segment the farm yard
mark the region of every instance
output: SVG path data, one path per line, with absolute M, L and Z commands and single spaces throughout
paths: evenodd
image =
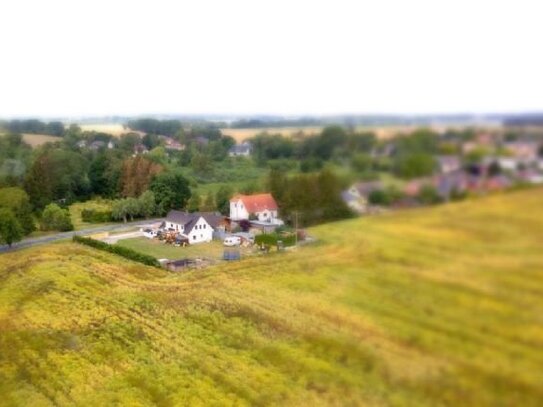
M 539 406 L 543 397 L 543 324 L 543 277 L 541 188 L 430 208 L 405 211 L 323 225 L 309 230 L 321 243 L 296 250 L 179 274 L 137 264 L 117 256 L 68 242 L 2 255 L 0 265 L 0 391 L 4 405 L 271 405 L 288 405 Z M 127 243 L 141 249 L 142 240 Z
M 215 261 L 223 259 L 223 252 L 225 248 L 221 241 L 214 240 L 213 242 L 189 245 L 185 247 L 177 247 L 173 245 L 162 242 L 157 239 L 150 239 L 143 237 L 119 240 L 117 244 L 134 250 L 141 253 L 153 256 L 158 259 L 165 258 L 174 260 L 184 258 L 203 258 Z M 250 248 L 239 247 L 242 256 L 254 254 L 254 250 Z

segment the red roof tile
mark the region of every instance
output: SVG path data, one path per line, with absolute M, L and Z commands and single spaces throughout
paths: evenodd
M 272 195 L 268 193 L 263 194 L 249 195 L 236 195 L 230 200 L 231 202 L 241 200 L 249 213 L 260 212 L 264 210 L 279 210 L 276 202 Z

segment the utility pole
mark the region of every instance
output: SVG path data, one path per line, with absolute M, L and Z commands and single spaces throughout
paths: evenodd
M 293 212 L 295 213 L 295 247 L 297 247 L 298 241 L 298 211 Z

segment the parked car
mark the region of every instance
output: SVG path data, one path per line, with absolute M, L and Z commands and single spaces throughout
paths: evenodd
M 144 229 L 143 231 L 143 235 L 146 237 L 151 239 L 157 237 L 158 233 L 158 231 L 156 230 L 148 229 Z
M 241 242 L 247 242 L 250 244 L 254 244 L 255 240 L 255 236 L 251 233 L 245 232 L 239 232 L 234 234 L 234 237 L 239 237 L 241 238 Z
M 223 243 L 225 247 L 226 246 L 239 246 L 241 243 L 241 237 L 237 236 L 230 236 L 225 238 Z

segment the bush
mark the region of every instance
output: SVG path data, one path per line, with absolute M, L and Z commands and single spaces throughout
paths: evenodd
M 285 246 L 291 246 L 295 245 L 296 241 L 296 237 L 293 233 L 286 236 L 282 236 L 275 233 L 269 234 L 260 234 L 255 237 L 255 243 L 259 245 L 261 244 L 268 245 L 276 245 L 278 240 L 282 241 Z
M 93 223 L 101 223 L 110 222 L 113 220 L 112 215 L 112 211 L 108 210 L 102 211 L 94 209 L 83 209 L 81 212 L 81 217 L 84 222 Z
M 436 190 L 433 186 L 429 185 L 424 185 L 421 189 L 418 195 L 418 199 L 420 203 L 428 205 L 431 205 L 439 203 L 442 201 Z
M 42 215 L 41 224 L 41 229 L 45 231 L 52 230 L 65 231 L 69 231 L 74 229 L 71 221 L 70 215 L 68 210 L 60 208 L 57 204 L 51 203 L 45 207 Z
M 379 189 L 371 191 L 368 197 L 368 202 L 373 205 L 390 205 L 391 201 L 389 196 L 385 191 L 381 189 Z
M 154 257 L 140 253 L 134 250 L 124 247 L 115 245 L 111 245 L 107 243 L 97 240 L 83 237 L 75 235 L 73 237 L 73 241 L 79 243 L 92 247 L 96 249 L 112 253 L 137 262 L 147 265 L 155 267 L 161 268 L 160 264 Z

